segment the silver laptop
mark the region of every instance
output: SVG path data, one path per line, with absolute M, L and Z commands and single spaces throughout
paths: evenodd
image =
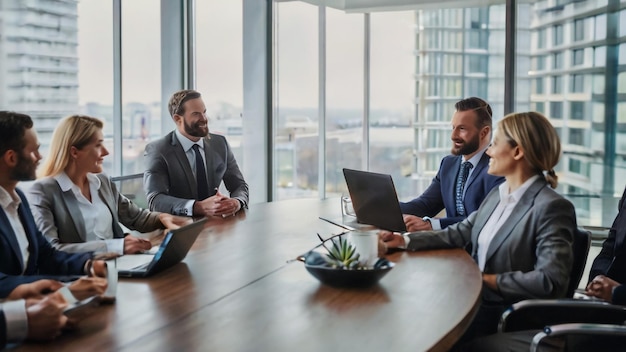
M 390 175 L 350 169 L 344 168 L 343 172 L 356 216 L 359 223 L 367 224 L 375 226 L 381 229 L 400 232 L 405 232 L 406 228 L 392 178 Z
M 157 247 L 155 254 L 146 254 L 126 255 L 116 259 L 116 268 L 120 277 L 147 277 L 171 267 L 183 260 L 200 233 L 208 219 L 205 218 L 175 230 L 170 230 L 165 236 L 160 246 Z

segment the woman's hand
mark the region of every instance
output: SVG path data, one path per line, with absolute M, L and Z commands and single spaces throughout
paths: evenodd
M 404 238 L 401 234 L 388 231 L 380 231 L 378 234 L 379 238 L 379 242 L 382 242 L 386 249 L 391 248 L 405 248 L 406 246 Z M 380 244 L 379 247 L 380 250 Z
M 176 229 L 186 225 L 192 222 L 192 218 L 179 216 L 176 216 L 166 213 L 159 214 L 159 219 L 164 227 L 168 229 Z
M 134 254 L 151 249 L 152 245 L 150 241 L 146 239 L 135 237 L 129 234 L 124 237 L 124 254 Z

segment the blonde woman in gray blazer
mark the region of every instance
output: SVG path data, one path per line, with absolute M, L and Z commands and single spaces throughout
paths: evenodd
M 486 152 L 491 158 L 488 172 L 493 175 L 505 177 L 505 182 L 490 192 L 480 207 L 465 220 L 440 231 L 419 232 L 403 234 L 381 233 L 381 247 L 415 250 L 450 248 L 462 248 L 470 243 L 472 247 L 471 253 L 483 273 L 483 285 L 482 304 L 473 322 L 460 342 L 496 332 L 500 315 L 508 305 L 524 299 L 535 298 L 555 298 L 564 297 L 567 290 L 573 258 L 572 245 L 576 222 L 574 206 L 553 190 L 557 184 L 557 177 L 553 169 L 559 160 L 561 149 L 557 133 L 548 120 L 541 114 L 534 112 L 509 114 L 499 122 L 492 144 Z
M 63 119 L 54 131 L 51 143 L 50 156 L 43 165 L 41 172 L 44 177 L 36 181 L 32 186 L 28 195 L 34 217 L 39 229 L 57 249 L 72 252 L 115 252 L 119 254 L 131 254 L 150 249 L 152 244 L 147 240 L 124 233 L 119 223 L 132 230 L 147 232 L 167 227 L 174 228 L 184 223 L 185 219 L 140 208 L 119 192 L 109 178 L 102 173 L 102 162 L 104 157 L 109 154 L 103 143 L 102 122 L 94 117 L 75 115 Z

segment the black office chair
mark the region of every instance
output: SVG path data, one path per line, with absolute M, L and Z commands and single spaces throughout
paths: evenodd
M 602 350 L 616 351 L 621 350 L 626 346 L 626 326 L 621 325 L 603 324 L 571 323 L 545 327 L 543 331 L 536 334 L 533 338 L 530 348 L 530 352 L 539 352 L 543 350 L 544 342 L 547 338 L 556 339 L 565 339 L 565 350 L 575 349 L 580 350 L 591 350 L 595 351 Z M 586 346 L 582 347 L 574 341 L 567 341 L 567 337 L 583 335 L 590 336 L 594 339 L 586 342 Z M 587 345 L 591 343 L 592 346 Z
M 558 299 L 556 300 L 525 300 L 512 305 L 503 314 L 498 328 L 498 332 L 510 332 L 526 330 L 542 330 L 534 336 L 530 351 L 541 351 L 542 343 L 546 338 L 557 338 L 566 339 L 571 336 L 578 335 L 590 335 L 600 338 L 608 336 L 626 346 L 626 307 L 612 304 L 598 300 L 566 299 Z M 587 230 L 577 229 L 573 244 L 574 260 L 567 293 L 568 297 L 572 297 L 582 277 L 588 254 L 591 239 L 591 235 Z

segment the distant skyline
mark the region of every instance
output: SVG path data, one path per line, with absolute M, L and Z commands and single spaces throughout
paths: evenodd
M 241 107 L 243 98 L 242 41 L 242 1 L 224 0 L 196 1 L 197 17 L 196 46 L 197 88 L 203 95 L 208 106 L 221 101 Z M 413 11 L 377 13 L 371 15 L 371 108 L 390 108 L 405 109 L 411 106 L 415 94 L 413 77 L 415 61 L 413 50 L 415 35 Z M 313 107 L 317 105 L 318 84 L 317 77 L 317 7 L 299 2 L 277 3 L 279 31 L 279 105 L 287 107 Z M 156 0 L 134 0 L 122 2 L 122 65 L 123 99 L 125 103 L 134 102 L 150 103 L 160 100 L 161 73 L 160 32 L 160 2 Z M 112 2 L 99 0 L 79 0 L 78 9 L 79 103 L 95 102 L 108 105 L 113 102 Z M 330 108 L 355 108 L 363 106 L 363 14 L 348 14 L 332 9 L 327 9 L 327 101 Z

